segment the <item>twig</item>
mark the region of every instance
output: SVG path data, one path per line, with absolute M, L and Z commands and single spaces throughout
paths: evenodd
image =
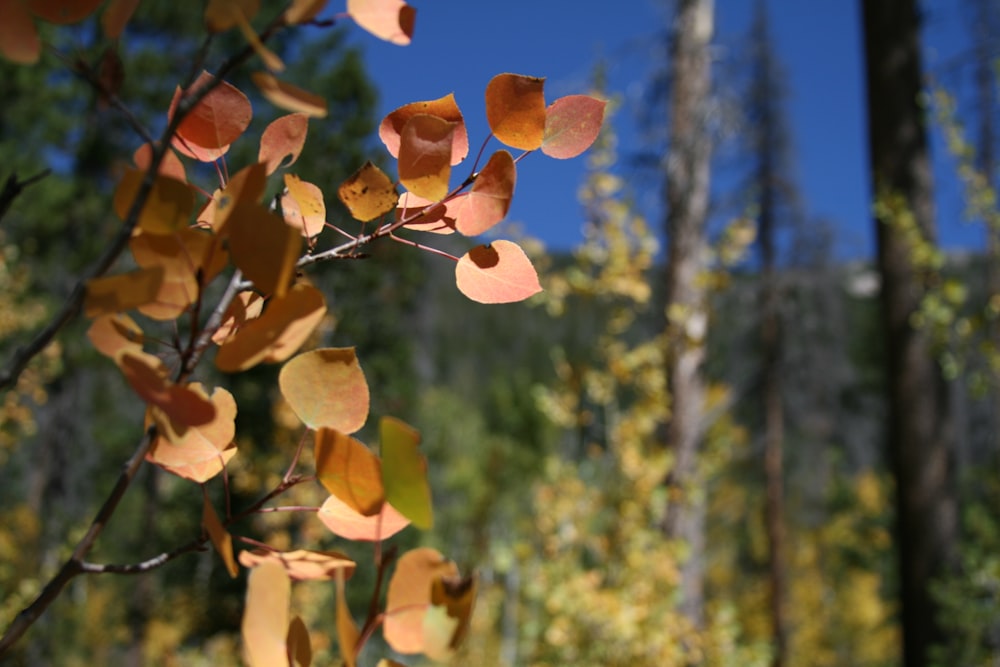
M 16 174 L 11 174 L 5 182 L 2 191 L 0 191 L 0 221 L 5 216 L 13 202 L 22 192 L 25 188 L 39 181 L 51 173 L 51 169 L 46 169 L 39 173 L 22 181 L 17 180 Z

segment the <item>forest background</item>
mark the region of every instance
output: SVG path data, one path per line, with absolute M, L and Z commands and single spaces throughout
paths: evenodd
M 616 108 L 582 172 L 571 167 L 525 166 L 513 231 L 536 259 L 546 291 L 529 303 L 482 307 L 456 293 L 447 262 L 400 244 L 378 243 L 369 259 L 330 267 L 315 278 L 336 304 L 320 332 L 327 345 L 355 345 L 374 391 L 372 414 L 395 414 L 420 428 L 434 492 L 436 529 L 397 540 L 439 547 L 481 578 L 478 608 L 460 661 L 482 665 L 893 665 L 902 663 L 892 461 L 884 439 L 888 409 L 877 273 L 867 253 L 846 253 L 873 210 L 861 134 L 858 164 L 837 169 L 869 192 L 847 219 L 814 204 L 799 179 L 798 156 L 787 104 L 792 90 L 773 45 L 767 4 L 754 2 L 744 33 L 713 37 L 712 93 L 713 187 L 698 279 L 706 293 L 705 329 L 685 329 L 704 344 L 704 400 L 698 457 L 683 485 L 666 484 L 677 456 L 662 445 L 672 413 L 667 370 L 670 325 L 690 326 L 692 313 L 667 312 L 665 208 L 671 96 L 669 49 L 682 3 L 657 8 L 659 33 L 638 37 L 657 53 L 640 93 L 615 89 L 616 51 L 578 63 L 557 88 L 593 88 Z M 922 664 L 992 664 L 1000 650 L 1000 519 L 997 515 L 997 365 L 991 324 L 998 314 L 987 240 L 996 205 L 988 182 L 973 177 L 991 140 L 976 137 L 996 113 L 995 96 L 984 103 L 975 73 L 996 58 L 996 2 L 931 3 L 923 18 L 929 41 L 943 12 L 967 28 L 966 49 L 929 70 L 924 105 L 933 122 L 936 175 L 947 184 L 937 223 L 942 239 L 983 239 L 942 256 L 927 237 L 910 244 L 928 290 L 911 324 L 930 335 L 935 360 L 948 382 L 959 517 L 952 567 L 931 583 L 941 639 Z M 0 539 L 0 613 L 6 621 L 31 599 L 114 480 L 114 462 L 127 457 L 138 417 L 118 372 L 92 349 L 79 321 L 31 368 L 27 384 L 8 394 L 4 411 Z M 108 193 L 78 184 L 75 175 L 111 174 L 135 142 L 99 121 L 108 112 L 69 75 L 51 77 L 3 63 L 0 153 L 11 172 L 24 176 L 54 167 L 5 218 L 4 351 L 40 325 L 105 241 L 81 223 L 105 209 Z M 78 579 L 24 640 L 16 659 L 26 664 L 239 664 L 244 581 L 231 581 L 215 553 L 190 554 L 140 578 L 105 576 Z M 282 45 L 299 83 L 326 96 L 331 112 L 300 158 L 314 182 L 338 184 L 380 147 L 373 134 L 380 115 L 408 101 L 438 97 L 462 82 L 481 88 L 487 77 L 447 68 L 427 86 L 399 63 L 383 68 L 351 47 L 358 38 L 339 25 L 308 42 Z M 199 527 L 190 491 L 148 465 L 100 546 L 103 560 L 122 563 L 169 547 Z M 235 495 L 249 498 L 294 443 L 287 408 L 273 390 L 276 368 L 234 377 L 240 409 Z M 133 24 L 140 72 L 125 88 L 150 116 L 163 111 L 173 90 L 158 75 L 181 66 L 170 58 L 196 43 L 201 18 L 147 2 Z M 259 525 L 271 545 L 309 540 L 349 550 L 313 522 L 273 515 Z M 333 624 L 333 591 L 298 586 L 295 601 L 314 627 Z M 701 505 L 699 545 L 670 530 L 670 507 Z M 780 402 L 779 479 L 767 465 L 775 438 L 766 396 Z M 581 228 L 583 242 L 571 253 L 551 249 L 556 228 Z M 545 76 L 549 64 L 528 54 L 507 69 Z M 777 210 L 771 254 L 763 246 L 761 211 Z M 316 664 L 327 664 L 339 650 L 319 633 L 315 639 Z M 770 314 L 781 324 L 776 354 L 762 334 Z M 687 603 L 692 560 L 702 590 L 697 610 Z M 476 36 L 456 11 L 443 30 Z M 761 181 L 760 163 L 773 160 L 776 176 Z M 166 33 L 176 42 L 169 55 L 157 48 Z M 783 379 L 774 394 L 766 389 L 774 371 Z M 572 195 L 557 184 L 578 179 Z M 761 197 L 774 185 L 773 209 Z

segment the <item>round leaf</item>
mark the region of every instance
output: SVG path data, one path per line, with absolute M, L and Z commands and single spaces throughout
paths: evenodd
M 539 148 L 543 143 L 546 114 L 543 89 L 545 79 L 506 73 L 495 76 L 488 84 L 486 90 L 486 109 L 487 119 L 491 130 L 498 140 L 509 146 L 523 150 L 533 150 Z
M 325 427 L 335 429 L 343 433 L 354 433 L 363 427 L 369 412 L 369 389 L 363 372 L 358 362 L 354 348 L 322 348 L 303 353 L 290 360 L 283 366 L 279 375 L 279 386 L 282 394 L 298 417 L 309 427 L 315 430 Z
M 545 129 L 542 152 L 551 157 L 559 159 L 566 159 L 578 156 L 590 147 L 599 135 L 604 116 L 606 102 L 586 95 L 571 95 L 556 100 L 546 111 Z
M 456 284 L 459 290 L 469 298 L 482 303 L 507 303 L 521 301 L 541 291 L 538 276 L 528 257 L 518 245 L 509 241 L 500 240 L 488 245 L 477 246 L 464 255 L 456 265 Z

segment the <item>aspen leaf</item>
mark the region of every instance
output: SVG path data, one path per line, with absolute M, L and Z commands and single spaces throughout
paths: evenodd
M 288 225 L 276 214 L 258 204 L 241 200 L 234 204 L 227 226 L 230 254 L 233 262 L 258 289 L 266 294 L 283 295 L 294 277 L 295 265 L 302 247 L 300 232 Z
M 37 62 L 41 53 L 41 44 L 35 24 L 25 5 L 18 0 L 1 0 L 0 5 L 0 51 L 6 59 L 19 64 L 29 65 Z
M 408 526 L 410 522 L 387 502 L 383 503 L 379 514 L 371 516 L 362 515 L 332 494 L 322 505 L 317 515 L 320 521 L 333 533 L 346 539 L 358 541 L 380 541 L 390 538 Z
M 403 554 L 399 559 L 388 586 L 383 634 L 390 647 L 401 653 L 422 653 L 425 647 L 424 632 L 424 619 L 432 603 L 432 590 L 434 581 L 444 576 L 457 577 L 459 573 L 454 563 L 445 559 L 437 550 L 430 548 L 417 548 Z
M 150 406 L 158 408 L 171 423 L 173 430 L 178 433 L 184 428 L 208 424 L 215 418 L 216 413 L 214 405 L 199 384 L 187 385 L 177 385 L 169 379 L 167 368 L 159 358 L 141 351 L 125 348 L 116 355 L 115 361 L 132 388 L 140 398 Z
M 358 362 L 354 348 L 321 348 L 299 354 L 285 364 L 280 371 L 278 380 L 281 393 L 292 409 L 303 423 L 311 429 L 330 428 L 348 434 L 356 432 L 364 426 L 369 410 L 369 389 L 363 372 Z
M 136 310 L 147 317 L 160 321 L 169 321 L 177 319 L 193 304 L 197 297 L 198 291 L 197 283 L 182 277 L 165 275 L 155 296 L 147 302 L 137 306 Z
M 322 232 L 326 222 L 326 210 L 322 191 L 314 184 L 302 181 L 299 177 L 293 174 L 284 174 L 284 180 L 288 193 L 282 199 L 282 210 L 286 224 L 299 230 L 303 237 L 312 238 Z
M 158 174 L 154 179 L 137 221 L 137 228 L 148 234 L 170 234 L 187 225 L 194 210 L 194 193 L 186 183 Z M 113 200 L 113 207 L 116 213 L 122 220 L 126 220 L 143 181 L 146 175 L 144 171 L 130 169 L 125 174 L 116 189 Z
M 463 200 L 456 214 L 456 224 L 458 231 L 467 236 L 478 235 L 488 230 L 500 222 L 506 217 L 513 196 L 516 180 L 516 168 L 511 154 L 504 150 L 494 153 L 484 168 L 479 172 L 471 189 Z
M 385 116 L 379 127 L 379 136 L 392 156 L 398 158 L 402 131 L 408 121 L 414 116 L 420 114 L 432 115 L 456 124 L 451 149 L 451 166 L 457 165 L 467 156 L 469 149 L 468 131 L 453 93 L 435 100 L 414 102 L 398 108 Z
M 262 362 L 273 363 L 283 361 L 292 355 L 305 341 L 326 314 L 326 306 L 321 292 L 308 285 L 297 284 L 283 297 L 272 297 L 262 315 L 248 322 L 221 345 L 216 357 L 216 366 L 224 372 L 240 372 Z
M 354 438 L 329 428 L 319 428 L 315 433 L 315 444 L 314 455 L 317 478 L 327 490 L 360 514 L 367 516 L 378 514 L 385 498 L 381 475 L 381 465 L 378 457 L 362 443 Z
M 463 577 L 445 575 L 434 580 L 432 584 L 431 597 L 432 605 L 424 619 L 424 654 L 437 661 L 445 661 L 450 659 L 467 634 L 477 593 L 477 580 L 475 575 Z
M 202 98 L 180 124 L 171 143 L 180 153 L 198 160 L 208 162 L 219 158 L 227 152 L 230 144 L 246 130 L 252 117 L 252 109 L 248 99 L 240 90 L 222 80 L 212 91 Z M 214 82 L 214 77 L 207 72 L 203 72 L 189 90 L 195 92 Z M 182 96 L 182 91 L 178 86 L 170 106 L 169 116 L 172 117 Z
M 204 495 L 202 524 L 209 536 L 210 540 L 222 559 L 231 578 L 235 578 L 238 574 L 239 570 L 234 558 L 231 536 L 221 523 L 207 495 Z
M 286 648 L 292 664 L 299 667 L 310 667 L 312 659 L 312 651 L 309 632 L 305 624 L 299 616 L 295 616 L 290 623 L 286 640 Z
M 428 114 L 416 114 L 407 121 L 401 133 L 398 166 L 400 181 L 408 190 L 422 197 L 433 200 L 441 200 L 448 194 L 451 165 L 451 150 L 456 124 Z
M 47 22 L 59 25 L 66 25 L 80 22 L 95 12 L 103 0 L 26 0 L 25 4 L 30 12 L 37 17 Z
M 301 113 L 293 113 L 278 118 L 268 124 L 261 136 L 258 158 L 258 162 L 265 164 L 266 172 L 269 176 L 280 167 L 286 167 L 295 163 L 304 147 L 308 128 L 308 115 Z
M 606 102 L 587 95 L 573 95 L 559 98 L 547 108 L 546 113 L 544 137 L 541 149 L 544 154 L 557 159 L 566 159 L 576 157 L 588 149 L 598 137 L 603 121 Z
M 372 163 L 368 161 L 349 178 L 342 183 L 338 189 L 338 197 L 355 219 L 366 223 L 393 210 L 397 204 L 399 196 L 394 183 L 382 170 Z
M 293 25 L 310 22 L 325 8 L 328 0 L 293 0 L 284 15 L 285 22 L 289 25 Z
M 247 580 L 247 593 L 241 631 L 247 662 L 252 667 L 271 667 L 288 665 L 286 645 L 289 624 L 291 592 L 291 581 L 284 567 L 274 562 L 265 562 L 250 570 Z
M 255 72 L 250 75 L 253 82 L 265 98 L 276 106 L 287 111 L 303 113 L 311 117 L 325 117 L 327 113 L 327 104 L 324 98 L 287 83 L 281 81 L 269 73 L 263 72 Z
M 466 196 L 465 194 L 456 196 L 445 201 L 433 201 L 406 191 L 401 197 L 396 210 L 396 220 L 411 220 L 404 225 L 408 229 L 440 234 L 453 234 L 456 229 L 455 208 L 460 208 Z
M 92 279 L 86 282 L 86 294 L 84 304 L 84 312 L 87 317 L 93 318 L 103 314 L 120 312 L 136 308 L 153 300 L 156 296 L 164 279 L 164 270 L 160 267 L 152 267 L 115 275 Z
M 218 242 L 217 237 L 208 230 L 191 227 L 186 227 L 171 235 L 155 235 L 142 233 L 132 237 L 129 242 L 129 248 L 137 265 L 144 268 L 155 267 L 162 267 L 167 278 L 189 282 L 191 291 L 197 293 L 200 275 L 202 283 L 207 284 L 224 269 L 227 263 L 227 255 Z
M 230 217 L 235 209 L 236 203 L 243 202 L 247 205 L 260 203 L 266 190 L 267 180 L 266 165 L 258 162 L 245 167 L 231 177 L 223 189 L 216 191 L 206 207 L 198 217 L 199 222 L 207 224 L 219 235 L 224 235 Z
M 262 311 L 264 300 L 259 294 L 252 292 L 241 292 L 230 303 L 223 316 L 220 326 L 212 336 L 212 341 L 220 345 L 224 342 L 247 321 L 258 317 Z
M 255 52 L 271 71 L 284 71 L 284 64 L 278 56 L 264 45 L 250 23 L 259 10 L 261 0 L 209 0 L 204 16 L 208 29 L 213 32 L 221 32 L 237 27 Z
M 384 416 L 380 421 L 381 466 L 382 480 L 385 491 L 385 498 L 418 528 L 427 530 L 433 526 L 433 513 L 430 489 L 427 478 L 427 461 L 419 449 L 420 436 L 416 430 L 398 419 Z
M 110 0 L 103 12 L 101 18 L 101 23 L 102 29 L 106 37 L 113 40 L 119 38 L 128 22 L 131 18 L 139 4 L 139 0 Z
M 456 285 L 461 292 L 474 301 L 491 304 L 517 302 L 528 298 L 542 290 L 537 274 L 528 257 L 518 245 L 510 241 L 499 240 L 487 245 L 477 246 L 464 255 L 456 265 Z
M 336 578 L 336 623 L 338 642 L 342 659 L 346 667 L 356 667 L 356 651 L 360 633 L 350 611 L 346 601 L 344 577 L 342 572 L 338 571 Z
M 335 579 L 338 571 L 343 571 L 345 578 L 349 578 L 355 571 L 356 563 L 339 552 L 328 551 L 299 550 L 287 552 L 281 552 L 259 549 L 240 552 L 239 561 L 244 567 L 253 568 L 267 561 L 273 561 L 285 568 L 292 581 L 303 581 L 308 580 L 321 581 Z
M 129 349 L 137 351 L 142 351 L 143 332 L 131 318 L 121 313 L 115 313 L 98 316 L 93 322 L 87 332 L 88 338 L 100 353 L 113 359 L 120 350 Z
M 546 115 L 543 88 L 545 79 L 506 73 L 495 76 L 488 84 L 486 90 L 486 113 L 489 126 L 492 132 L 497 139 L 508 146 L 523 150 L 533 150 L 539 148 L 543 143 Z
M 207 423 L 190 427 L 177 435 L 161 434 L 154 442 L 145 459 L 178 476 L 201 483 L 215 477 L 237 453 L 234 437 L 237 406 L 232 394 L 223 388 L 216 388 L 210 398 L 215 411 L 213 419 Z M 202 388 L 197 382 L 190 386 L 197 391 Z
M 188 183 L 184 166 L 180 159 L 172 149 L 167 148 L 163 158 L 160 163 L 157 174 L 179 181 L 183 183 Z M 133 161 L 140 170 L 147 172 L 152 162 L 153 146 L 146 142 L 137 148 L 133 155 Z
M 411 42 L 414 29 L 416 10 L 402 0 L 347 0 L 347 12 L 359 26 L 378 38 L 399 45 L 407 45 Z

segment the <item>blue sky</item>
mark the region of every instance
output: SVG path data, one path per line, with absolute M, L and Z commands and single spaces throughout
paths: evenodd
M 615 4 L 593 0 L 506 0 L 502 3 L 481 3 L 464 0 L 409 0 L 418 10 L 415 38 L 409 47 L 395 47 L 354 30 L 354 40 L 364 48 L 370 74 L 380 89 L 382 113 L 412 101 L 433 99 L 453 91 L 465 115 L 474 152 L 488 133 L 482 104 L 484 87 L 492 76 L 505 71 L 546 77 L 547 99 L 587 91 L 594 64 L 603 59 L 609 67 L 610 92 L 621 95 L 625 104 L 614 120 L 620 135 L 620 153 L 624 156 L 643 148 L 634 123 L 644 89 L 661 54 L 666 15 L 658 0 L 623 0 Z M 791 123 L 795 172 L 809 216 L 829 219 L 835 226 L 837 257 L 866 258 L 873 254 L 873 236 L 869 219 L 859 3 L 851 0 L 768 0 L 776 49 L 788 75 L 788 117 Z M 538 154 L 520 163 L 517 189 L 509 218 L 554 248 L 567 249 L 579 241 L 582 216 L 575 196 L 584 174 L 585 159 L 557 161 Z M 939 234 L 944 245 L 951 248 L 979 245 L 982 230 L 961 220 L 961 196 L 951 177 L 953 165 L 937 147 Z M 963 44 L 961 4 L 950 0 L 927 1 L 926 66 L 942 68 Z M 754 4 L 752 0 L 716 0 L 716 50 L 720 64 L 730 66 L 739 55 L 735 47 L 745 38 Z M 661 214 L 655 183 L 637 183 L 637 198 L 657 228 Z

